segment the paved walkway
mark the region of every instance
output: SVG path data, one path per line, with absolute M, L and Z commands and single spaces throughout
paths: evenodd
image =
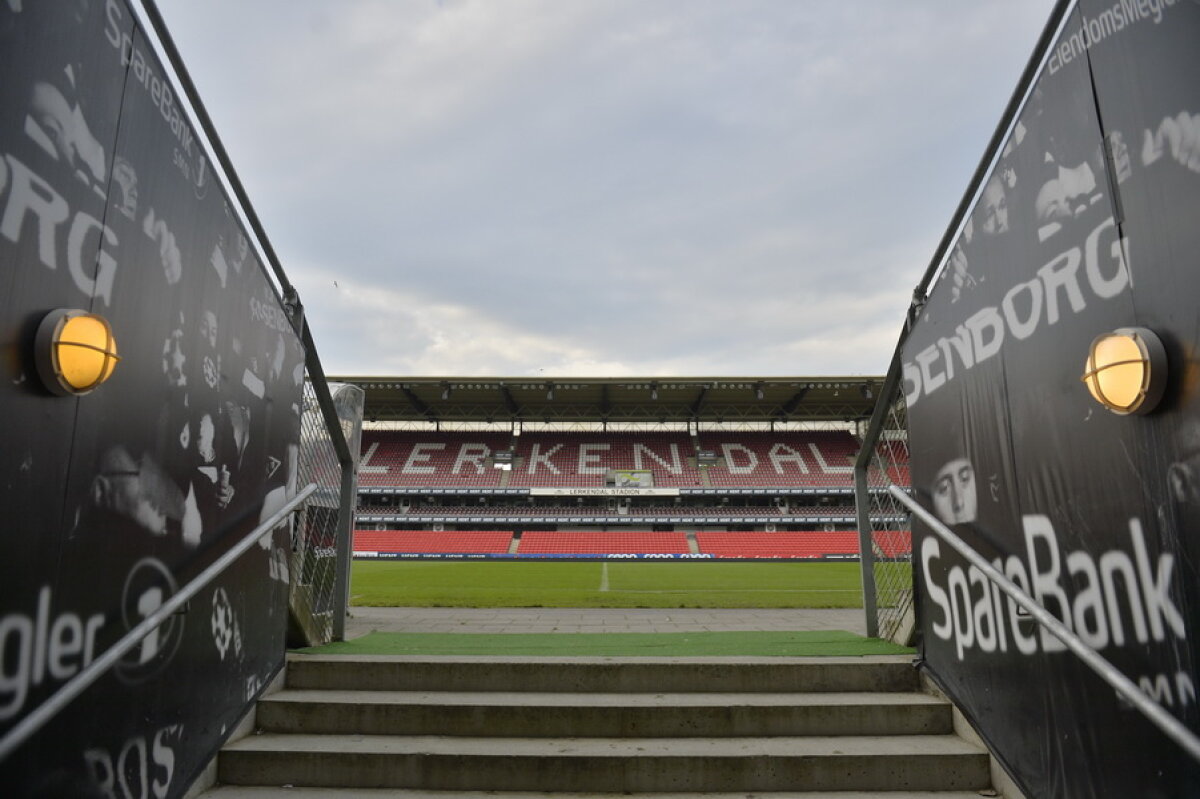
M 865 636 L 865 621 L 862 609 L 595 609 L 573 608 L 511 608 L 477 609 L 468 608 L 352 607 L 346 628 L 347 640 L 373 632 L 452 633 L 577 633 L 735 631 L 798 631 L 843 630 Z

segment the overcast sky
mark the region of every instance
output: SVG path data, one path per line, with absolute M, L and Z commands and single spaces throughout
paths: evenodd
M 885 372 L 910 297 L 961 195 L 1054 3 L 1050 0 L 761 0 L 157 0 L 176 43 L 290 278 L 301 294 L 327 374 L 640 376 L 874 374 Z

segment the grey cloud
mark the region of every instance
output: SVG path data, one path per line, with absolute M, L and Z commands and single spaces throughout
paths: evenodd
M 782 371 L 879 371 L 886 363 L 911 288 L 937 241 L 1049 9 L 1049 0 L 982 4 L 923 3 L 528 2 L 195 4 L 164 0 L 160 4 L 278 249 L 288 260 L 399 292 L 413 303 L 463 307 L 477 320 L 502 320 L 518 333 L 565 342 L 582 359 L 713 371 L 760 357 L 804 357 Z M 307 302 L 330 353 L 357 352 L 352 342 L 374 340 L 364 319 L 321 319 L 322 303 Z M 400 342 L 406 352 L 439 352 L 432 333 L 408 331 Z M 613 330 L 646 331 L 635 354 L 622 351 Z M 802 346 L 832 332 L 862 349 Z M 379 372 L 421 361 L 380 352 Z M 398 308 L 371 324 L 405 328 L 407 309 Z M 842 366 L 816 367 L 825 351 L 836 352 Z M 306 296 L 327 287 L 295 278 Z M 852 333 L 892 325 L 874 338 Z

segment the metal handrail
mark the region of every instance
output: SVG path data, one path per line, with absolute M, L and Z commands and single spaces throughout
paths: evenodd
M 280 524 L 288 515 L 317 489 L 315 482 L 307 486 L 269 518 L 243 537 L 240 541 L 178 591 L 156 611 L 130 630 L 115 644 L 71 679 L 36 709 L 21 720 L 0 741 L 0 763 L 81 693 L 90 686 L 122 657 L 235 561 L 265 534 Z
M 1037 622 L 1047 629 L 1096 673 L 1170 738 L 1181 746 L 1194 759 L 1200 762 L 1200 738 L 1177 719 L 1148 697 L 1127 677 L 1112 664 L 1084 642 L 1031 596 L 1000 572 L 938 519 L 896 485 L 891 485 L 887 491 L 903 504 L 1022 608 L 1030 613 Z

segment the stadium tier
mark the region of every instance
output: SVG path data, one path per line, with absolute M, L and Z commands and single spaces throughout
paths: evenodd
M 356 553 L 363 557 L 494 557 L 617 556 L 751 558 L 842 558 L 858 556 L 858 521 L 852 501 L 853 463 L 859 444 L 848 431 L 546 432 L 420 432 L 368 430 L 363 435 Z M 912 545 L 906 533 L 894 533 L 877 542 L 873 554 L 884 559 L 908 557 Z M 892 480 L 907 480 L 906 446 L 900 441 L 881 444 Z M 879 516 L 872 521 L 907 526 L 903 517 Z
M 512 541 L 512 533 L 505 531 L 457 531 L 391 530 L 385 531 L 355 530 L 352 548 L 357 555 L 366 552 L 389 553 L 423 553 L 504 554 L 508 552 Z
M 700 531 L 695 534 L 696 548 L 692 550 L 685 532 L 621 531 L 529 531 L 519 537 L 514 551 L 512 534 L 506 531 L 452 531 L 398 530 L 384 531 L 356 530 L 354 537 L 354 552 L 359 558 L 396 555 L 479 555 L 529 557 L 551 556 L 656 555 L 683 555 L 724 559 L 854 558 L 859 554 L 858 531 L 748 532 Z M 876 555 L 893 558 L 907 556 L 912 541 L 906 531 L 893 535 Z
M 723 506 L 714 507 L 676 506 L 648 508 L 629 507 L 620 512 L 599 505 L 566 505 L 554 503 L 543 505 L 460 505 L 438 504 L 388 505 L 362 505 L 358 511 L 360 521 L 370 523 L 393 522 L 399 524 L 426 523 L 474 524 L 482 523 L 531 524 L 539 522 L 625 524 L 664 523 L 681 524 L 793 524 L 816 523 L 855 524 L 856 520 L 853 507 L 825 507 L 777 506 L 763 507 Z
M 611 554 L 626 553 L 649 554 L 686 554 L 690 552 L 686 535 L 682 532 L 654 532 L 626 531 L 608 532 L 580 531 L 528 531 L 522 536 L 517 550 L 517 554 Z
M 517 436 L 466 432 L 426 433 L 365 431 L 359 477 L 361 486 L 464 487 L 604 487 L 615 472 L 649 472 L 654 487 L 851 487 L 853 462 L 858 446 L 854 436 L 844 431 L 702 433 L 696 442 L 686 433 L 621 432 L 599 433 L 530 432 Z M 496 453 L 512 451 L 511 469 L 496 468 Z M 698 464 L 697 451 L 713 453 L 711 462 Z
M 902 531 L 884 531 L 875 535 L 876 557 L 892 559 L 907 559 L 911 554 L 912 550 L 911 531 L 904 530 Z
M 700 552 L 719 558 L 820 558 L 834 556 L 859 556 L 858 531 L 833 531 L 777 532 L 773 533 L 702 531 L 695 533 Z
M 847 486 L 853 483 L 853 462 L 858 450 L 858 442 L 847 432 L 839 431 L 774 433 L 701 434 L 700 448 L 714 452 L 720 462 L 706 470 L 713 486 Z
M 660 487 L 701 486 L 701 479 L 695 464 L 695 448 L 687 433 L 640 433 L 528 433 L 521 435 L 509 484 L 513 486 L 557 486 L 602 487 L 608 474 L 614 471 L 650 470 L 654 485 Z
M 911 480 L 908 467 L 909 455 L 907 443 L 900 441 L 892 441 L 879 444 L 876 449 L 883 462 L 889 464 L 887 471 L 887 476 L 890 481 L 902 486 L 907 486 L 911 484 Z
M 508 434 L 446 432 L 442 433 L 406 433 L 363 431 L 362 452 L 359 469 L 359 486 L 498 486 L 502 473 L 491 466 L 493 453 L 506 449 L 509 441 Z

